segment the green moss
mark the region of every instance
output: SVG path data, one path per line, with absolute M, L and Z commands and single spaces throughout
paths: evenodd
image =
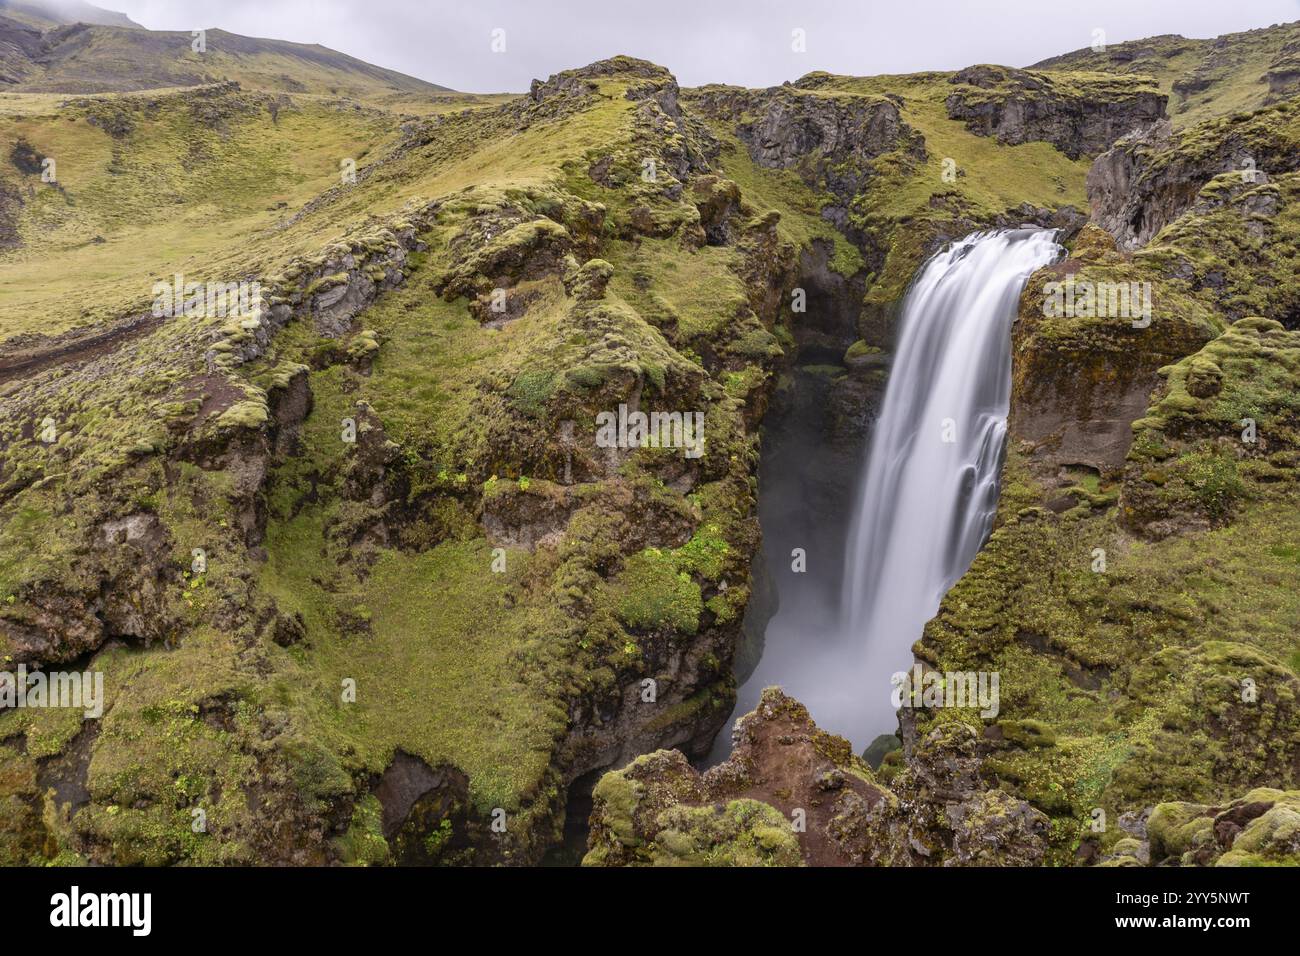
M 511 384 L 508 394 L 524 413 L 537 417 L 543 413 L 546 403 L 555 392 L 557 387 L 555 372 L 543 370 L 525 370 L 519 374 Z
M 626 846 L 634 846 L 638 843 L 632 819 L 640 801 L 641 789 L 639 784 L 622 774 L 611 773 L 604 775 L 593 790 L 593 798 L 600 801 L 605 810 L 609 828 L 616 838 Z
M 881 354 L 882 350 L 878 347 L 869 345 L 863 340 L 859 339 L 852 343 L 846 351 L 844 357 L 846 362 L 856 359 Z
M 1001 720 L 997 725 L 1006 740 L 1017 746 L 1026 748 L 1051 747 L 1056 745 L 1056 736 L 1050 727 L 1041 721 L 1030 719 L 1021 720 Z
M 699 575 L 711 581 L 721 580 L 731 548 L 722 532 L 722 526 L 715 522 L 708 522 L 701 525 L 687 543 L 673 552 L 676 563 L 676 567 L 680 570 Z
M 10 142 L 20 129 L 48 156 L 78 158 L 59 163 L 59 189 L 42 189 L 24 209 L 19 227 L 28 240 L 0 263 L 0 339 L 36 327 L 31 310 L 40 311 L 39 331 L 49 334 L 112 320 L 150 305 L 152 283 L 172 277 L 160 262 L 202 262 L 202 271 L 187 266 L 187 280 L 203 281 L 272 274 L 266 259 L 282 264 L 295 254 L 322 244 L 326 233 L 336 233 L 340 221 L 332 216 L 309 215 L 280 229 L 285 213 L 276 204 L 299 208 L 339 182 L 339 157 L 361 157 L 369 144 L 381 154 L 397 140 L 398 117 L 372 110 L 356 110 L 320 101 L 302 101 L 272 117 L 272 96 L 248 90 L 199 91 L 187 90 L 43 103 L 34 97 L 30 108 L 0 117 L 0 133 Z M 121 138 L 88 121 L 105 107 L 127 118 L 132 132 Z M 72 303 L 68 289 L 91 280 L 98 290 L 94 304 Z M 214 112 L 220 119 L 206 122 L 198 117 Z
M 344 271 L 319 277 L 310 283 L 305 290 L 305 295 L 310 296 L 324 292 L 339 285 L 347 284 L 350 275 Z
M 337 750 L 349 749 L 374 772 L 383 770 L 396 747 L 421 757 L 431 765 L 451 763 L 469 774 L 471 800 L 485 814 L 495 806 L 518 809 L 522 796 L 536 787 L 548 764 L 550 734 L 560 716 L 547 701 L 545 687 L 524 684 L 512 663 L 513 655 L 542 647 L 545 615 L 511 616 L 500 600 L 509 578 L 489 573 L 493 557 L 486 542 L 446 543 L 419 555 L 382 554 L 366 583 L 344 580 L 345 590 L 326 592 L 310 580 L 310 566 L 299 557 L 321 547 L 319 516 L 305 515 L 267 536 L 271 557 L 263 584 L 286 607 L 302 612 L 315 646 L 298 664 L 315 676 L 292 696 L 309 713 L 321 739 Z M 349 600 L 362 596 L 373 609 L 368 637 L 361 643 L 339 623 Z M 475 702 L 484 688 L 496 686 L 501 704 L 488 713 Z M 348 677 L 358 682 L 356 704 L 342 703 L 339 688 Z M 474 636 L 489 631 L 511 637 L 484 645 Z M 520 574 L 527 561 L 518 555 L 510 563 Z M 439 702 L 435 709 L 425 705 L 431 697 Z
M 11 748 L 0 746 L 0 862 L 7 866 L 18 866 L 43 859 L 43 827 L 36 809 L 37 787 L 35 765 Z
M 657 820 L 661 828 L 656 836 L 652 854 L 657 865 L 720 866 L 802 866 L 798 840 L 789 822 L 775 807 L 753 799 L 731 800 L 725 807 L 689 807 L 678 805 L 663 812 Z
M 1278 794 L 1281 800 L 1261 815 L 1250 821 L 1234 841 L 1230 850 L 1222 855 L 1215 863 L 1220 866 L 1300 865 L 1300 855 L 1296 851 L 1297 841 L 1300 837 L 1300 800 L 1294 792 L 1288 794 Z
M 1300 586 L 1300 568 L 1285 549 L 1298 528 L 1295 510 L 1280 487 L 1241 502 L 1229 525 L 1150 541 L 1135 541 L 1121 528 L 1115 509 L 1057 514 L 1032 506 L 1054 492 L 1037 485 L 1014 446 L 1009 449 L 1000 504 L 1000 525 L 966 575 L 951 589 L 916 651 L 938 669 L 997 670 L 1001 676 L 1001 721 L 1018 748 L 996 752 L 986 763 L 1006 788 L 1053 814 L 1052 852 L 1068 863 L 1094 807 L 1103 807 L 1110 817 L 1174 797 L 1208 802 L 1259 779 L 1289 783 L 1300 682 L 1282 663 L 1297 652 L 1287 624 L 1300 609 L 1291 591 Z M 1247 676 L 1261 692 L 1255 704 L 1242 700 Z M 1105 571 L 1093 571 L 1098 549 L 1105 550 Z
M 224 411 L 217 419 L 217 428 L 222 429 L 256 429 L 266 424 L 269 419 L 269 411 L 264 401 L 251 400 L 237 403 Z
M 389 846 L 382 833 L 382 807 L 375 795 L 367 795 L 356 803 L 348 830 L 338 840 L 337 847 L 340 859 L 344 862 L 356 865 L 381 865 L 389 860 Z
M 1171 857 L 1177 858 L 1194 848 L 1213 838 L 1213 819 L 1204 814 L 1205 807 L 1184 803 L 1166 803 L 1156 806 L 1147 822 L 1147 827 L 1153 861 Z
M 686 571 L 679 570 L 672 556 L 655 549 L 648 549 L 629 558 L 614 584 L 619 617 L 630 627 L 639 630 L 650 630 L 666 626 L 686 634 L 693 634 L 697 631 L 703 604 L 699 586 Z
M 749 306 L 745 284 L 736 273 L 740 261 L 734 249 L 720 246 L 708 246 L 692 251 L 682 249 L 677 241 L 669 239 L 643 239 L 634 245 L 614 244 L 610 255 L 615 267 L 611 288 L 656 327 L 683 344 L 713 338 L 728 327 Z

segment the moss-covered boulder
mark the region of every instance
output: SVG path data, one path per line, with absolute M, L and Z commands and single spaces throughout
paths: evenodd
M 769 687 L 755 711 L 736 722 L 735 747 L 730 759 L 701 775 L 676 751 L 662 751 L 636 760 L 626 768 L 606 775 L 596 787 L 586 865 L 704 864 L 715 865 L 881 864 L 899 856 L 888 834 L 897 801 L 875 782 L 865 763 L 853 755 L 847 741 L 818 730 L 802 705 Z
M 1160 804 L 1153 809 L 1148 824 L 1150 859 L 1155 864 L 1193 866 L 1300 866 L 1300 791 L 1256 788 L 1227 803 L 1215 806 L 1182 802 Z
M 933 735 L 907 757 L 905 768 L 887 789 L 845 740 L 817 729 L 804 707 L 775 688 L 767 688 L 755 710 L 736 722 L 734 748 L 728 760 L 700 775 L 676 752 L 661 751 L 605 776 L 597 786 L 586 865 L 634 865 L 676 863 L 859 865 L 999 865 L 1036 863 L 1042 859 L 1045 818 L 1035 809 L 980 780 L 974 737 L 967 727 Z

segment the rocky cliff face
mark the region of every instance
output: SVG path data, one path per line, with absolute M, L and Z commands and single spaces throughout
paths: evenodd
M 1079 465 L 1112 474 L 1123 466 L 1132 438 L 1131 423 L 1143 418 L 1161 368 L 1194 352 L 1224 331 L 1227 323 L 1258 314 L 1292 326 L 1297 312 L 1296 245 L 1290 233 L 1297 185 L 1293 143 L 1300 138 L 1292 102 L 1233 119 L 1208 121 L 1175 134 L 1166 125 L 1123 141 L 1095 160 L 1087 180 L 1095 225 L 1081 235 L 1067 261 L 1034 276 L 1027 285 L 1014 335 L 1017 361 L 1012 421 L 1017 434 L 1034 444 L 1033 454 L 1056 466 Z M 1052 290 L 1079 292 L 1078 307 L 1069 315 L 1049 315 Z M 1136 297 L 1123 315 L 1111 307 L 1118 292 L 1150 297 L 1145 309 Z
M 927 669 L 997 671 L 1003 684 L 999 718 L 986 722 L 942 708 L 910 708 L 900 715 L 900 743 L 872 750 L 880 769 L 849 788 L 874 807 L 873 829 L 839 859 L 845 862 L 960 863 L 980 859 L 970 848 L 986 846 L 989 859 L 1113 865 L 1225 865 L 1298 862 L 1293 834 L 1298 663 L 1290 626 L 1300 608 L 1287 592 L 1300 583 L 1290 539 L 1296 532 L 1295 405 L 1296 135 L 1292 101 L 1282 101 L 1251 112 L 1173 128 L 1158 122 L 1107 149 L 1104 115 L 1089 183 L 1094 221 L 1069 240 L 1069 257 L 1029 279 L 1015 326 L 1011 431 L 997 527 L 967 575 L 953 587 L 913 651 Z M 609 802 L 598 799 L 590 862 L 666 862 L 658 836 L 688 833 L 691 851 L 729 860 L 737 833 L 693 828 L 675 807 L 704 809 L 738 797 L 777 809 L 763 824 L 799 841 L 801 860 L 833 842 L 830 823 L 799 833 L 784 793 L 806 792 L 836 761 L 789 761 L 801 769 L 784 776 L 762 760 L 764 716 L 781 710 L 761 707 L 737 729 L 737 758 L 680 788 L 662 789 L 652 761 L 624 771 L 628 826 Z M 1001 75 L 989 79 L 974 71 L 971 88 L 1051 96 Z M 967 117 L 996 135 L 1001 107 L 993 101 Z M 1066 112 L 1038 135 L 1084 135 Z M 1125 309 L 1111 308 L 1120 287 L 1139 290 Z M 1059 312 L 1051 303 L 1063 286 L 1079 296 Z M 1144 93 L 1136 111 L 1148 124 L 1159 116 Z M 797 749 L 815 734 L 774 733 Z M 987 815 L 972 801 L 988 793 Z M 961 98 L 959 114 L 980 101 Z
M 686 93 L 686 101 L 706 117 L 724 142 L 732 137 L 760 168 L 791 172 L 824 197 L 818 215 L 856 246 L 860 259 L 854 279 L 864 288 L 857 331 L 868 346 L 888 350 L 892 345 L 897 304 L 916 269 L 927 256 L 947 242 L 981 228 L 1036 222 L 1075 233 L 1083 218 L 1070 204 L 1066 184 L 1081 183 L 1082 171 L 1065 154 L 1044 145 L 1001 169 L 983 169 L 980 184 L 965 183 L 967 156 L 989 160 L 976 132 L 953 139 L 943 102 L 951 89 L 948 73 L 896 78 L 852 78 L 814 71 L 791 84 L 760 91 L 708 86 Z M 1098 108 L 1102 91 L 1078 93 L 1078 108 Z M 926 146 L 928 136 L 938 136 L 949 155 L 939 155 Z M 1012 159 L 994 152 L 996 162 Z M 1100 141 L 1103 130 L 1091 134 Z
M 1167 97 L 1147 81 L 1096 74 L 1049 74 L 991 66 L 974 66 L 954 74 L 950 81 L 957 88 L 945 99 L 949 117 L 964 122 L 973 132 L 994 137 L 1010 145 L 1037 140 L 1049 142 L 1072 158 L 1100 153 L 1117 139 L 1133 131 L 1145 129 L 1165 115 Z
M 1220 329 L 1210 309 L 1185 295 L 1181 289 L 1161 281 L 1154 294 L 1150 326 L 1140 313 L 1141 297 L 1132 300 L 1131 317 L 1106 315 L 1108 298 L 1100 307 L 1076 310 L 1092 314 L 1054 314 L 1053 303 L 1062 286 L 1079 290 L 1101 288 L 1104 299 L 1109 283 L 1131 293 L 1133 281 L 1148 281 L 1150 273 L 1117 251 L 1111 235 L 1091 224 L 1080 234 L 1068 259 L 1031 277 L 1022 295 L 1020 317 L 1013 329 L 1013 397 L 1011 423 L 1014 435 L 1031 445 L 1030 457 L 1053 471 L 1074 465 L 1112 476 L 1122 468 L 1132 440 L 1131 422 L 1143 416 L 1158 378 L 1156 370 L 1200 347 Z
M 1031 66 L 1031 70 L 1052 73 L 1085 71 L 1147 78 L 1170 96 L 1168 112 L 1176 126 L 1185 126 L 1230 113 L 1245 113 L 1295 94 L 1293 79 L 1295 48 L 1300 36 L 1300 23 L 1291 22 L 1210 39 L 1194 39 L 1170 34 L 1119 43 L 1100 42 L 1095 46 L 1045 60 Z
M 766 168 L 795 170 L 806 183 L 831 194 L 838 202 L 821 213 L 842 228 L 848 224 L 848 208 L 876 171 L 872 161 L 886 154 L 900 151 L 914 163 L 925 161 L 924 139 L 903 120 L 898 103 L 886 96 L 863 96 L 820 89 L 817 76 L 795 84 L 758 91 L 727 87 L 705 87 L 693 92 L 689 102 L 711 120 L 731 126 L 755 163 Z
M 1097 159 L 1089 173 L 1088 188 L 1093 220 L 1114 235 L 1122 249 L 1131 250 L 1145 245 L 1163 229 L 1192 208 L 1205 186 L 1221 174 L 1234 174 L 1243 187 L 1267 186 L 1271 178 L 1295 170 L 1300 163 L 1294 152 L 1296 113 L 1293 101 L 1249 115 L 1211 121 L 1175 134 L 1168 124 L 1157 125 L 1123 140 Z M 1243 216 L 1268 215 L 1274 210 L 1263 195 L 1256 193 L 1242 210 Z

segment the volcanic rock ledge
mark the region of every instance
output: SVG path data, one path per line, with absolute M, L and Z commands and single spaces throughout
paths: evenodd
M 1031 865 L 1042 861 L 1048 819 L 1040 811 L 979 780 L 979 751 L 996 745 L 978 742 L 972 729 L 957 724 L 935 730 L 915 746 L 906 769 L 886 788 L 845 739 L 819 730 L 802 704 L 773 687 L 765 690 L 757 708 L 736 722 L 732 757 L 701 775 L 677 751 L 657 751 L 606 777 L 597 785 L 586 865 L 827 865 L 850 866 L 906 865 Z

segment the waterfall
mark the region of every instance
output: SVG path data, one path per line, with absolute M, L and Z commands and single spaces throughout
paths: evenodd
M 804 471 L 817 465 L 821 431 L 782 433 L 781 461 L 766 461 L 760 496 L 764 559 L 779 596 L 779 608 L 763 627 L 763 655 L 739 691 L 733 718 L 752 710 L 765 686 L 778 685 L 805 704 L 821 728 L 843 735 L 861 749 L 877 735 L 897 729 L 890 676 L 911 666 L 910 649 L 950 586 L 965 572 L 990 530 L 995 511 L 1010 392 L 1010 331 L 1024 283 L 1031 273 L 1063 253 L 1050 230 L 1020 229 L 975 234 L 957 242 L 927 262 L 904 298 L 892 370 L 864 464 L 843 508 L 847 539 L 811 520 Z M 791 573 L 792 548 L 807 550 L 807 573 Z M 710 760 L 722 761 L 730 750 L 729 733 L 719 734 Z M 844 550 L 826 547 L 829 539 L 845 541 Z
M 848 537 L 842 586 L 841 629 L 860 650 L 857 663 L 862 703 L 858 718 L 876 732 L 892 728 L 889 675 L 911 666 L 910 648 L 938 607 L 945 593 L 969 567 L 990 531 L 995 513 L 1011 386 L 1010 330 L 1023 286 L 1030 274 L 1062 254 L 1052 231 L 1023 229 L 973 234 L 929 260 L 904 299 L 895 355 L 882 407 L 872 435 Z

